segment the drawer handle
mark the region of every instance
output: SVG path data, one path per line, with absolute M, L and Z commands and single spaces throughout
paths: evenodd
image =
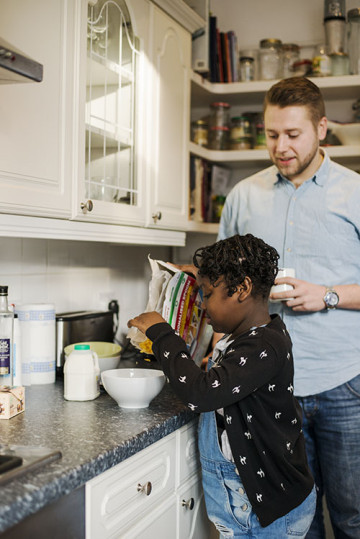
M 155 224 L 156 224 L 158 220 L 161 220 L 162 216 L 161 212 L 159 211 L 156 213 L 152 214 L 152 217 Z
M 93 208 L 93 204 L 92 200 L 88 200 L 84 203 L 85 202 L 81 202 L 80 207 L 84 214 L 85 213 L 88 211 L 91 212 Z
M 182 506 L 190 510 L 190 511 L 193 510 L 195 503 L 194 498 L 191 497 L 188 501 L 184 500 L 182 500 Z
M 142 485 L 139 482 L 137 486 L 137 491 L 140 492 L 142 492 L 146 494 L 146 496 L 149 496 L 152 490 L 152 485 L 150 481 L 149 481 Z

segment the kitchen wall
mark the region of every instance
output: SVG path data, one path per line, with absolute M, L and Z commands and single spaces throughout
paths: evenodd
M 117 299 L 120 306 L 120 328 L 122 333 L 126 333 L 126 323 L 129 318 L 142 312 L 146 304 L 148 296 L 148 285 L 150 277 L 150 269 L 147 259 L 148 254 L 157 259 L 169 260 L 172 255 L 168 247 L 148 246 L 144 247 L 111 245 L 106 243 L 33 239 L 0 238 L 0 283 L 9 285 L 9 300 L 16 304 L 25 303 L 54 303 L 57 312 L 87 309 L 106 309 L 110 299 Z

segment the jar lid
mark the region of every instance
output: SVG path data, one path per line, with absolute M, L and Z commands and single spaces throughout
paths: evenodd
M 294 62 L 293 66 L 294 68 L 306 65 L 312 65 L 312 61 L 308 59 L 303 59 L 296 62 Z
M 254 58 L 253 57 L 245 56 L 241 56 L 240 58 L 240 62 L 243 61 L 245 61 L 254 62 Z
M 290 51 L 299 52 L 300 50 L 300 46 L 294 43 L 284 43 L 282 46 L 283 50 Z
M 210 105 L 212 107 L 217 107 L 230 108 L 230 104 L 225 102 L 215 102 Z
M 202 120 L 195 120 L 197 121 L 193 121 L 193 125 L 196 126 L 194 125 L 200 126 L 204 126 L 204 127 L 208 125 L 206 121 Z
M 212 125 L 211 130 L 228 131 L 229 131 L 229 127 L 223 126 L 213 126 Z
M 356 8 L 349 10 L 347 14 L 349 20 L 350 19 L 355 19 L 360 18 L 360 8 Z
M 334 52 L 329 55 L 332 59 L 333 57 L 337 58 L 347 58 L 349 55 L 347 53 L 343 52 Z
M 7 295 L 8 293 L 8 286 L 6 285 L 0 285 L 0 294 L 3 295 Z
M 90 345 L 86 344 L 77 344 L 74 346 L 74 350 L 90 350 Z
M 282 46 L 282 41 L 278 39 L 272 38 L 268 38 L 260 41 L 260 47 L 263 48 L 267 48 L 274 47 L 278 48 Z

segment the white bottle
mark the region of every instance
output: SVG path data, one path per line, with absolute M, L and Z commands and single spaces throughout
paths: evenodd
M 90 350 L 90 345 L 80 345 L 75 345 L 73 352 L 66 359 L 64 367 L 64 399 L 74 401 L 81 401 L 92 400 L 99 396 L 100 392 L 100 371 L 97 354 Z
M 14 313 L 8 309 L 8 286 L 0 285 L 0 386 L 6 386 L 13 387 L 13 339 Z

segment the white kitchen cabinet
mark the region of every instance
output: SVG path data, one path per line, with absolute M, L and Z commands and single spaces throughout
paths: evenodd
M 31 82 L 0 84 L 0 212 L 5 213 L 62 218 L 69 218 L 71 214 L 71 193 L 72 183 L 76 181 L 73 164 L 73 80 L 75 39 L 77 19 L 76 12 L 76 2 L 69 0 L 56 1 L 38 0 L 31 2 L 24 0 L 14 0 L 0 3 L 0 36 L 12 45 L 44 66 L 43 82 Z
M 103 473 L 86 484 L 86 539 L 110 538 L 135 539 L 154 537 L 158 539 L 210 539 L 212 532 L 212 526 L 207 518 L 201 484 L 199 460 L 197 450 L 196 433 L 197 421 L 185 426 Z
M 190 100 L 191 34 L 153 4 L 151 5 L 150 32 L 150 53 L 148 91 L 145 109 L 149 115 L 146 162 L 147 166 L 148 203 L 147 220 L 148 226 L 186 230 L 188 215 L 188 179 L 189 157 L 188 151 Z
M 230 83 L 226 84 L 220 83 L 212 84 L 195 73 L 191 74 L 191 120 L 197 119 L 208 113 L 210 104 L 215 101 L 225 101 L 231 105 L 231 116 L 236 116 L 248 111 L 261 112 L 262 104 L 266 92 L 275 81 L 261 81 Z M 325 101 L 327 117 L 339 121 L 352 121 L 352 103 L 358 98 L 360 90 L 360 75 L 348 75 L 340 77 L 326 77 L 310 79 L 322 90 Z M 231 169 L 232 173 L 233 184 L 249 175 L 254 173 L 261 169 L 271 165 L 266 149 L 260 149 L 236 151 L 232 150 L 224 151 L 213 151 L 190 142 L 189 149 L 191 154 Z M 357 170 L 360 170 L 360 146 L 334 146 L 325 148 L 330 157 L 344 165 Z M 188 231 L 217 234 L 218 224 L 198 223 L 189 220 Z

